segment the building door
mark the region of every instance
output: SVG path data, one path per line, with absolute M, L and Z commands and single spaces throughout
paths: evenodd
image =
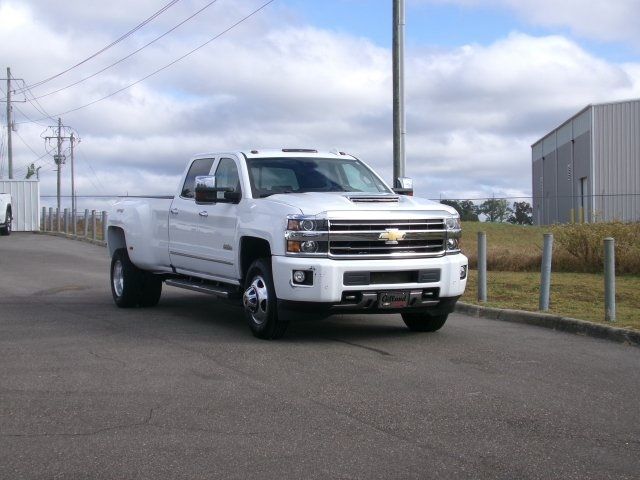
M 580 180 L 580 199 L 579 197 L 580 202 L 579 209 L 580 207 L 579 216 L 579 221 L 588 221 L 587 207 L 588 205 L 588 178 L 583 176 Z

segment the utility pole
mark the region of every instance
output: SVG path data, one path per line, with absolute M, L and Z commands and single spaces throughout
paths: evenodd
M 393 0 L 393 36 L 392 40 L 393 54 L 393 169 L 393 186 L 397 188 L 403 188 L 405 185 L 400 185 L 398 179 L 405 176 L 405 138 L 406 134 L 404 96 L 404 48 L 405 26 L 405 4 L 404 0 Z
M 75 138 L 73 132 L 70 135 L 70 151 L 71 173 L 71 183 L 72 205 L 72 214 L 75 219 L 76 205 L 75 183 L 74 168 L 74 144 Z
M 54 154 L 54 161 L 57 166 L 57 206 L 59 210 L 61 207 L 61 179 L 62 167 L 66 162 L 66 157 L 63 153 L 62 147 L 65 140 L 71 140 L 72 176 L 71 184 L 72 194 L 72 206 L 75 210 L 75 187 L 74 168 L 73 164 L 74 142 L 77 142 L 78 138 L 72 133 L 68 136 L 63 135 L 64 129 L 69 127 L 62 124 L 61 118 L 58 118 L 57 125 L 49 127 L 55 135 L 51 136 L 44 136 L 45 141 L 56 140 L 56 154 Z
M 0 79 L 1 80 L 6 80 L 7 84 L 6 100 L 7 134 L 8 165 L 8 171 L 9 179 L 13 179 L 13 161 L 12 138 L 12 132 L 14 124 L 12 118 L 12 108 L 11 103 L 16 101 L 12 100 L 11 79 L 12 79 L 10 67 L 7 67 L 7 75 L 6 79 Z M 15 80 L 23 80 L 21 79 L 14 79 Z M 27 100 L 21 101 L 17 102 L 23 102 Z
M 7 120 L 7 136 L 8 158 L 8 171 L 9 179 L 13 179 L 13 167 L 12 144 L 12 139 L 11 104 L 11 78 L 10 69 L 11 68 L 7 67 L 7 100 L 6 98 L 7 108 L 6 114 Z
M 62 123 L 61 118 L 58 118 L 57 143 L 57 154 L 54 158 L 57 167 L 57 203 L 58 211 L 61 207 L 61 170 L 63 161 L 62 160 L 62 155 L 61 150 L 62 144 L 61 133 Z

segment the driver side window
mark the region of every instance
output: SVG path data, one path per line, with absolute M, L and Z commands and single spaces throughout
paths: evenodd
M 205 159 L 198 159 L 193 162 L 186 176 L 184 184 L 180 195 L 185 198 L 192 199 L 195 197 L 195 177 L 209 175 L 214 161 L 213 157 Z

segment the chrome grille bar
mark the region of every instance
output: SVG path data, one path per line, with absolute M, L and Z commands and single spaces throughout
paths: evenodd
M 371 220 L 329 220 L 329 256 L 333 258 L 350 259 L 365 258 L 369 259 L 380 258 L 417 258 L 441 256 L 445 254 L 447 233 L 444 219 L 434 219 Z M 401 238 L 396 241 L 388 241 L 389 231 L 401 234 Z

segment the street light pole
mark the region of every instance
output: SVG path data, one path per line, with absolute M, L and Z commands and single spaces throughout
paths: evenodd
M 401 188 L 398 179 L 405 176 L 405 138 L 406 134 L 404 96 L 404 47 L 405 25 L 405 4 L 404 0 L 393 0 L 393 37 L 392 41 L 393 53 L 393 157 L 393 187 Z

